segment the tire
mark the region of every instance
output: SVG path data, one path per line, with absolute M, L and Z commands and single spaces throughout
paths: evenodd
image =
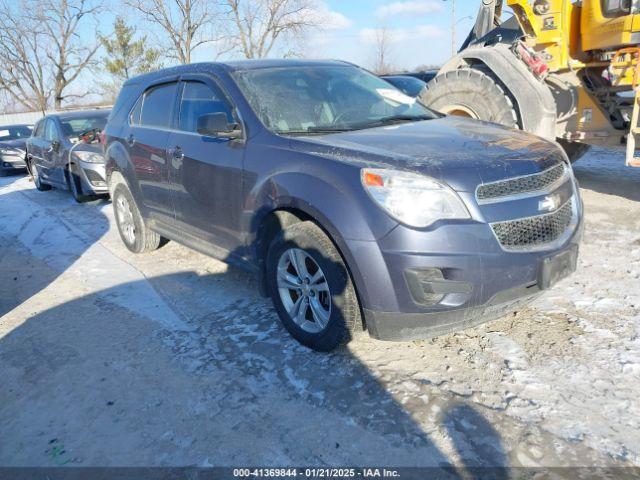
M 31 169 L 33 176 L 34 184 L 37 190 L 40 191 L 48 191 L 52 189 L 52 186 L 43 182 L 41 179 L 38 169 L 37 165 L 35 165 L 31 164 Z
M 519 128 L 518 119 L 513 102 L 496 80 L 492 77 L 478 70 L 469 68 L 463 68 L 438 75 L 429 82 L 419 97 L 420 101 L 428 107 L 445 114 L 465 116 L 496 123 L 513 128 Z
M 357 332 L 362 331 L 362 323 L 359 304 L 353 283 L 341 256 L 331 240 L 317 225 L 309 220 L 291 225 L 280 232 L 271 243 L 267 254 L 266 271 L 268 289 L 283 326 L 300 343 L 316 351 L 328 352 L 341 345 L 348 343 Z M 318 271 L 324 279 L 300 282 L 300 278 L 317 278 Z M 303 262 L 302 272 L 297 268 L 292 258 Z M 300 315 L 291 315 L 297 303 Z M 288 280 L 280 273 L 286 272 Z
M 126 184 L 122 183 L 118 183 L 113 190 L 112 202 L 114 207 L 114 213 L 116 222 L 122 241 L 129 250 L 134 253 L 143 253 L 155 250 L 160 246 L 161 240 L 161 236 L 151 230 L 146 226 L 137 206 Z
M 591 149 L 591 146 L 582 143 L 566 141 L 568 140 L 558 139 L 558 142 L 564 150 L 568 157 L 571 163 L 573 163 L 577 161 Z
M 78 165 L 72 164 L 67 172 L 66 172 L 69 188 L 75 201 L 79 203 L 83 203 L 90 200 L 94 198 L 93 196 L 83 194 L 81 180 L 78 171 Z

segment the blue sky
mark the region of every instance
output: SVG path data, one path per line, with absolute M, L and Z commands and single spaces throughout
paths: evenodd
M 312 35 L 311 44 L 304 53 L 308 56 L 315 56 L 345 59 L 365 66 L 371 62 L 374 50 L 372 42 L 372 29 L 385 28 L 390 32 L 393 39 L 391 46 L 392 62 L 398 69 L 409 68 L 426 64 L 440 64 L 450 57 L 451 47 L 451 0 L 401 0 L 395 1 L 373 0 L 325 0 L 326 7 L 336 18 L 335 27 L 318 34 Z M 465 17 L 475 17 L 479 4 L 479 0 L 456 0 L 457 38 L 458 45 L 463 41 L 473 24 L 473 20 Z

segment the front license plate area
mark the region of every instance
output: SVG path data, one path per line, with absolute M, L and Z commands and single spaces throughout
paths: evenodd
M 545 258 L 542 260 L 538 275 L 538 285 L 540 289 L 547 289 L 560 280 L 568 276 L 576 270 L 578 253 L 577 245 L 557 255 Z

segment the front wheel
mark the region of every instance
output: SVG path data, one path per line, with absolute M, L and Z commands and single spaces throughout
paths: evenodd
M 118 183 L 113 191 L 112 200 L 116 222 L 122 241 L 129 250 L 134 253 L 141 253 L 156 250 L 160 245 L 161 241 L 161 237 L 147 227 L 127 186 L 123 183 Z
M 44 183 L 41 178 L 37 165 L 32 164 L 31 162 L 31 169 L 35 186 L 38 191 L 47 191 L 52 189 L 51 185 Z
M 304 345 L 318 351 L 330 351 L 342 344 L 347 343 L 358 330 L 362 330 L 360 309 L 355 290 L 348 271 L 338 251 L 328 236 L 314 222 L 306 221 L 289 226 L 278 235 L 271 244 L 267 256 L 267 277 L 270 294 L 283 325 L 294 338 Z
M 79 203 L 83 203 L 94 198 L 90 195 L 84 195 L 82 188 L 82 184 L 78 167 L 74 164 L 72 164 L 67 172 L 69 188 L 75 201 Z

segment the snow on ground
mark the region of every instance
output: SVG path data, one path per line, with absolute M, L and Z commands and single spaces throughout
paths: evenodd
M 0 178 L 0 286 L 0 375 L 7 387 L 0 391 L 0 438 L 12 440 L 0 443 L 0 465 L 49 465 L 75 463 L 86 465 L 331 464 L 577 466 L 594 465 L 640 465 L 640 249 L 640 171 L 624 168 L 621 153 L 595 150 L 575 165 L 586 208 L 586 228 L 577 272 L 523 310 L 479 327 L 427 341 L 394 344 L 360 337 L 342 351 L 327 355 L 314 353 L 296 344 L 281 328 L 269 302 L 259 297 L 253 277 L 173 243 L 149 255 L 133 256 L 120 244 L 108 201 L 76 205 L 65 192 L 36 192 L 25 177 Z M 64 441 L 64 450 L 51 447 Z

